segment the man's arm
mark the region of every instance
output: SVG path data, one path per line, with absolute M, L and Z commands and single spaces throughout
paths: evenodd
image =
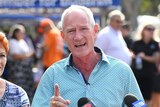
M 144 98 L 143 97 L 140 89 L 136 79 L 133 73 L 133 72 L 129 66 L 124 68 L 125 70 L 125 78 L 124 76 L 125 80 L 124 78 L 125 86 L 125 90 L 124 88 L 125 92 L 125 96 L 128 94 L 133 94 L 135 96 L 137 96 L 135 97 L 139 100 L 142 100 L 144 103 Z M 124 102 L 123 103 L 122 107 L 127 107 Z
M 134 75 L 132 70 L 130 69 L 131 70 L 127 73 L 129 73 L 128 78 L 128 84 L 127 82 L 128 86 L 127 84 L 126 88 L 128 92 L 129 93 L 130 93 L 136 96 L 138 100 L 140 100 L 144 101 L 144 98 L 143 97 L 140 89 L 136 79 Z
M 49 107 L 50 103 L 50 99 L 53 95 L 54 94 L 53 91 L 54 87 L 54 83 L 53 78 L 54 78 L 53 76 L 55 75 L 51 74 L 53 71 L 51 73 L 50 70 L 53 70 L 51 68 L 46 71 L 45 72 L 42 77 L 35 93 L 32 104 L 32 107 Z

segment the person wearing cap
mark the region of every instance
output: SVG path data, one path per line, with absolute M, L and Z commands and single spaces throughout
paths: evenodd
M 25 91 L 21 87 L 1 78 L 0 79 L 0 107 L 30 107 L 30 103 L 27 95 Z M 5 66 L 7 61 L 7 57 L 9 49 L 9 44 L 7 39 L 4 33 L 0 32 L 0 77 L 3 74 Z
M 43 34 L 44 38 L 44 40 L 42 44 L 41 43 L 41 47 L 43 51 L 42 54 L 43 52 L 42 57 L 42 62 L 44 66 L 44 68 L 45 70 L 54 63 L 58 61 L 63 58 L 63 42 L 61 37 L 60 32 L 57 27 L 56 27 L 51 19 L 45 18 L 41 20 L 39 26 L 39 31 Z
M 95 46 L 97 46 L 103 50 L 106 54 L 119 59 L 125 62 L 129 65 L 131 64 L 131 59 L 132 55 L 128 48 L 127 47 L 127 46 L 123 38 L 122 34 L 120 30 L 121 30 L 122 24 L 125 18 L 124 14 L 120 11 L 118 10 L 114 10 L 110 12 L 108 16 L 108 23 L 109 25 L 102 29 L 98 34 L 95 44 Z

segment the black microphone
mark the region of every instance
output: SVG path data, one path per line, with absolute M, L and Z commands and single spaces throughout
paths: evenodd
M 124 99 L 125 104 L 129 107 L 147 107 L 147 105 L 141 100 L 139 100 L 136 98 L 137 97 L 132 94 L 127 94 Z
M 78 107 L 96 107 L 94 103 L 89 100 L 88 98 L 84 97 L 83 97 L 79 99 L 78 102 Z

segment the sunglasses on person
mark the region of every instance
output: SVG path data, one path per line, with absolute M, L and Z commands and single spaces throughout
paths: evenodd
M 112 22 L 114 22 L 118 24 L 121 24 L 122 22 L 122 20 L 118 19 L 112 19 Z
M 145 30 L 152 31 L 156 30 L 155 29 L 154 27 L 145 27 Z
M 120 20 L 114 20 L 115 22 L 119 24 L 123 22 Z

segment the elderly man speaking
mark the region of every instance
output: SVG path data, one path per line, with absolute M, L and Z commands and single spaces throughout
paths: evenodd
M 95 23 L 91 10 L 86 7 L 77 5 L 73 5 L 65 10 L 62 15 L 61 19 L 62 25 L 62 30 L 61 34 L 63 38 L 67 44 L 71 52 L 71 54 L 66 58 L 60 61 L 55 63 L 48 68 L 41 79 L 41 80 L 37 89 L 33 100 L 32 107 L 77 107 L 77 103 L 80 98 L 86 97 L 94 102 L 97 107 L 123 107 L 124 105 L 123 100 L 127 93 L 131 93 L 135 95 L 139 99 L 143 100 L 139 87 L 135 78 L 129 66 L 123 62 L 117 59 L 107 56 L 103 51 L 98 48 L 94 46 L 96 35 L 100 27 Z

